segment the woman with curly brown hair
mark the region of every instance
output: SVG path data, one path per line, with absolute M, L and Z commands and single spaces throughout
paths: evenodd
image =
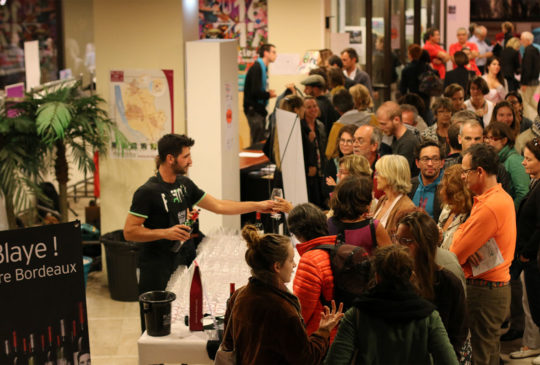
M 443 239 L 440 247 L 449 250 L 453 237 L 454 233 L 470 214 L 472 207 L 473 201 L 471 193 L 464 184 L 461 178 L 462 170 L 461 164 L 457 164 L 447 168 L 444 173 L 442 180 L 439 186 L 439 193 L 440 199 L 443 203 L 443 207 L 439 218 L 438 225 L 443 233 Z
M 294 250 L 289 237 L 273 234 L 260 235 L 254 226 L 248 225 L 242 231 L 242 236 L 246 240 L 248 248 L 245 255 L 246 261 L 253 273 L 247 285 L 237 290 L 230 298 L 225 317 L 226 328 L 221 351 L 235 351 L 235 363 L 244 364 L 260 364 L 277 363 L 300 364 L 320 364 L 328 348 L 330 332 L 338 323 L 343 315 L 341 311 L 342 305 L 337 311 L 334 302 L 331 310 L 327 307 L 323 310 L 318 330 L 308 336 L 302 317 L 299 299 L 288 290 L 285 284 L 291 280 L 292 273 L 296 265 L 294 261 Z

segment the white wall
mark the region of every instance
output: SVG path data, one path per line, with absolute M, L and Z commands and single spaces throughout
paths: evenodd
M 174 73 L 174 131 L 180 133 L 185 133 L 184 65 L 184 43 L 187 39 L 184 32 L 186 25 L 196 26 L 196 21 L 184 22 L 183 11 L 188 4 L 188 0 L 160 0 L 158 7 L 155 2 L 144 0 L 94 0 L 94 36 L 96 47 L 97 91 L 107 102 L 109 98 L 109 70 L 114 69 L 172 69 Z M 134 191 L 152 175 L 155 167 L 153 160 L 131 160 L 107 159 L 104 155 L 100 159 L 101 189 L 101 221 L 102 233 L 123 228 Z M 190 31 L 189 36 L 193 36 L 198 31 Z

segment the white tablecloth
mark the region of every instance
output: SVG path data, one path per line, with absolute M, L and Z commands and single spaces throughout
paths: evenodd
M 213 362 L 208 356 L 206 348 L 208 337 L 205 332 L 190 332 L 188 327 L 179 322 L 175 322 L 171 327 L 171 334 L 167 336 L 157 337 L 151 337 L 145 331 L 138 341 L 138 345 L 139 365 L 144 365 L 165 363 L 182 364 L 213 364 Z

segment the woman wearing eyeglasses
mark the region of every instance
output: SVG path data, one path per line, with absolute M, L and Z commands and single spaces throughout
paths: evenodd
M 513 199 L 517 211 L 520 202 L 527 193 L 529 189 L 530 179 L 522 164 L 523 159 L 513 147 L 515 140 L 515 134 L 507 124 L 499 122 L 492 122 L 485 130 L 485 143 L 493 147 L 498 154 L 500 162 L 503 164 L 511 179 L 510 190 L 510 194 Z
M 334 186 L 337 182 L 337 175 L 339 167 L 339 162 L 340 158 L 353 154 L 354 133 L 357 129 L 357 125 L 349 124 L 351 125 L 346 125 L 341 128 L 338 134 L 335 147 L 329 159 L 327 160 L 324 171 L 325 178 L 327 185 Z M 331 192 L 334 188 L 329 188 L 327 192 Z
M 525 316 L 525 329 L 522 342 L 523 347 L 518 351 L 509 355 L 513 358 L 519 358 L 533 356 L 540 354 L 540 335 L 539 331 L 540 323 L 540 271 L 538 265 L 538 255 L 540 239 L 540 138 L 536 137 L 525 144 L 523 164 L 526 172 L 532 179 L 529 192 L 522 200 L 518 210 L 517 219 L 516 260 L 518 260 L 523 271 L 521 278 L 524 284 L 524 295 L 523 300 Z M 540 365 L 540 356 L 536 356 L 532 363 Z
M 408 252 L 414 261 L 414 272 L 419 293 L 425 299 L 430 301 L 436 306 L 449 337 L 451 343 L 461 364 L 466 364 L 471 362 L 472 349 L 468 337 L 468 328 L 466 316 L 466 310 L 465 295 L 462 283 L 455 275 L 437 264 L 435 260 L 439 239 L 439 230 L 434 220 L 424 212 L 418 211 L 408 214 L 400 219 L 394 239 L 395 243 L 408 247 Z

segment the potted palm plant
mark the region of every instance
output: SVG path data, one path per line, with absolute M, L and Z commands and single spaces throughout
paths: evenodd
M 98 151 L 102 155 L 106 153 L 113 138 L 118 146 L 127 146 L 127 141 L 116 125 L 109 117 L 107 112 L 101 108 L 105 101 L 97 95 L 86 95 L 80 88 L 80 81 L 72 86 L 63 86 L 54 91 L 46 93 L 39 99 L 34 97 L 37 109 L 35 115 L 36 130 L 43 143 L 53 151 L 55 175 L 59 186 L 60 213 L 62 222 L 66 222 L 68 218 L 67 185 L 69 178 L 69 166 L 67 156 L 68 147 L 70 149 L 73 162 L 78 169 L 84 172 L 92 172 L 95 168 L 93 159 L 94 151 Z

